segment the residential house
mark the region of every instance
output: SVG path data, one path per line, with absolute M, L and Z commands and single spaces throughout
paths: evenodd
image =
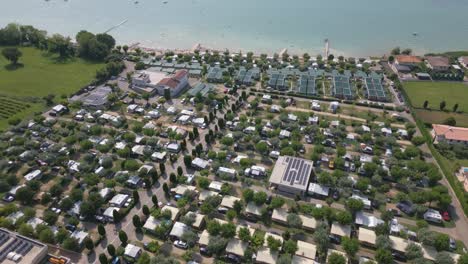
M 450 68 L 450 62 L 448 57 L 440 56 L 427 56 L 425 57 L 428 67 L 430 68 L 434 71 L 441 72 L 445 72 L 449 70 Z
M 450 144 L 461 144 L 468 145 L 468 128 L 457 127 L 445 125 L 435 124 L 433 124 L 433 129 L 431 132 L 434 142 L 434 143 L 443 142 Z

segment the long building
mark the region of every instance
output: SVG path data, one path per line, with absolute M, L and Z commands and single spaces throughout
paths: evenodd
M 272 186 L 276 187 L 278 191 L 293 195 L 306 195 L 310 179 L 313 173 L 313 161 L 307 160 L 300 158 L 288 156 L 280 156 L 277 160 L 269 181 Z
M 47 245 L 37 241 L 2 228 L 0 228 L 0 264 L 35 264 L 42 263 L 46 257 L 48 252 L 48 247 Z

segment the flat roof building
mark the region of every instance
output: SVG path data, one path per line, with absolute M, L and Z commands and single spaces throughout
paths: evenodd
M 277 208 L 279 209 L 274 209 L 272 215 L 271 219 L 276 222 L 283 223 L 281 224 L 285 224 L 287 223 L 287 219 L 288 213 L 285 209 L 281 208 Z
M 303 229 L 308 230 L 315 230 L 316 226 L 317 228 L 317 224 L 318 224 L 316 219 L 310 216 L 300 215 L 299 216 L 302 221 L 302 225 Z
M 5 264 L 35 264 L 42 263 L 46 257 L 48 253 L 48 246 L 40 242 L 18 234 L 2 228 L 0 228 L 0 263 Z
M 295 254 L 296 255 L 302 257 L 308 258 L 309 259 L 314 260 L 316 256 L 316 245 L 299 240 L 298 239 L 297 244 L 298 249 Z
M 277 187 L 278 191 L 294 195 L 304 195 L 307 191 L 310 180 L 310 178 L 313 173 L 313 161 L 307 160 L 300 158 L 288 156 L 280 156 L 277 160 L 269 181 L 271 185 Z
M 248 243 L 246 242 L 244 242 L 238 239 L 232 238 L 228 243 L 225 251 L 228 253 L 233 254 L 240 257 L 243 257 L 245 252 L 246 251 L 248 247 Z

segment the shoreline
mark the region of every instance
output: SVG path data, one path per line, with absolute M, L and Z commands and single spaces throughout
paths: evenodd
M 156 55 L 162 55 L 166 52 L 171 51 L 177 54 L 188 54 L 192 53 L 196 50 L 202 51 L 216 51 L 222 53 L 227 50 L 231 54 L 237 54 L 241 51 L 244 55 L 249 52 L 253 52 L 255 56 L 259 56 L 262 54 L 267 54 L 267 56 L 272 56 L 276 53 L 277 54 L 281 54 L 285 50 L 291 56 L 298 55 L 296 56 L 302 57 L 303 54 L 306 53 L 313 57 L 320 55 L 324 56 L 325 45 L 323 51 L 315 52 L 314 53 L 308 52 L 298 52 L 294 50 L 290 50 L 289 48 L 283 48 L 274 52 L 264 52 L 257 50 L 252 50 L 240 48 L 233 49 L 225 48 L 220 48 L 210 47 L 200 43 L 195 43 L 190 49 L 186 48 L 174 48 L 160 47 L 148 45 L 144 44 L 140 42 L 133 42 L 132 44 L 128 44 L 129 50 L 133 50 L 137 48 L 148 53 L 155 52 Z M 342 56 L 346 58 L 368 58 L 383 57 L 387 55 L 385 52 L 379 55 L 373 54 L 375 55 L 354 56 L 338 50 L 331 48 L 329 53 L 334 55 L 335 57 Z M 120 45 L 124 45 L 121 42 Z

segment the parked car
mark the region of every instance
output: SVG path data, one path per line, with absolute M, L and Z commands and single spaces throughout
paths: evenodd
M 9 202 L 10 202 L 14 201 L 15 197 L 14 196 L 10 194 L 6 194 L 2 199 L 4 200 L 2 201 Z
M 450 215 L 448 211 L 445 211 L 441 212 L 444 222 L 445 221 L 450 221 L 451 219 Z
M 75 231 L 77 227 L 74 225 L 70 224 L 66 224 L 65 227 L 65 229 L 71 232 L 74 232 Z
M 393 252 L 392 255 L 395 259 L 403 262 L 407 262 L 405 261 L 407 260 L 405 255 L 401 253 L 397 252 Z
M 408 201 L 402 201 L 398 203 L 396 207 L 400 210 L 406 214 L 410 215 L 414 214 L 414 207 L 412 203 Z
M 456 241 L 452 238 L 450 238 L 449 243 L 449 247 L 451 251 L 455 251 L 457 248 Z
M 212 256 L 211 252 L 208 250 L 206 246 L 200 246 L 200 254 L 205 256 L 210 257 Z
M 183 249 L 187 249 L 188 247 L 187 243 L 181 240 L 176 240 L 173 244 L 175 247 Z
M 239 257 L 233 254 L 228 254 L 227 253 L 226 258 L 230 263 L 240 263 L 240 261 L 241 261 Z
M 225 207 L 219 207 L 218 210 L 218 212 L 222 214 L 226 214 L 229 209 Z

